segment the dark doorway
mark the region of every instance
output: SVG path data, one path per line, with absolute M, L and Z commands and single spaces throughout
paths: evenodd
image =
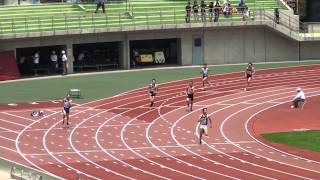
M 120 42 L 105 42 L 101 43 L 97 43 L 79 44 L 74 44 L 73 47 L 73 54 L 75 59 L 74 66 L 74 70 L 76 71 L 99 70 L 97 71 L 103 70 L 107 70 L 118 69 L 118 65 L 120 60 Z

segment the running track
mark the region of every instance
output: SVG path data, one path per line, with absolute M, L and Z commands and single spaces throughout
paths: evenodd
M 20 108 L 19 104 L 14 109 L 4 108 L 0 112 L 0 154 L 2 158 L 52 174 L 61 179 L 171 179 L 320 179 L 320 162 L 284 152 L 271 147 L 261 142 L 252 131 L 250 120 L 259 113 L 270 108 L 289 102 L 294 95 L 294 91 L 298 86 L 303 88 L 307 96 L 318 96 L 320 92 L 320 66 L 307 66 L 303 67 L 287 68 L 260 71 L 256 73 L 252 88 L 246 92 L 242 91 L 245 84 L 242 73 L 227 74 L 213 77 L 214 87 L 205 91 L 196 90 L 194 111 L 187 111 L 185 105 L 185 97 L 184 92 L 189 80 L 185 80 L 163 84 L 159 86 L 159 92 L 156 98 L 155 108 L 148 108 L 148 95 L 145 89 L 139 89 L 74 107 L 71 114 L 71 128 L 64 128 L 61 123 L 61 109 L 45 105 L 45 117 L 30 118 L 30 109 L 31 105 Z M 208 107 L 209 112 L 213 119 L 213 128 L 209 130 L 209 137 L 204 137 L 204 145 L 198 145 L 198 131 L 196 122 L 203 107 Z M 194 79 L 196 88 L 200 88 L 200 79 Z

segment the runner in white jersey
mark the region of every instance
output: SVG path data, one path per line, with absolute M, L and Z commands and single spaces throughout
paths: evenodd
M 210 87 L 211 85 L 208 80 L 209 74 L 209 69 L 207 65 L 208 64 L 204 64 L 204 67 L 202 68 L 200 73 L 202 74 L 202 87 L 204 91 L 205 87 L 205 84 L 208 84 Z
M 248 65 L 245 71 L 245 77 L 247 81 L 247 85 L 246 88 L 244 88 L 245 91 L 248 90 L 248 89 L 253 78 L 253 75 L 255 72 L 254 68 L 252 63 L 250 63 L 252 62 L 248 63 Z
M 70 109 L 72 105 L 72 101 L 69 94 L 63 99 L 63 121 L 62 123 L 63 125 L 66 119 L 66 124 L 69 125 L 69 119 Z
M 194 90 L 193 81 L 190 81 L 186 91 L 187 97 L 187 106 L 190 111 L 192 111 L 194 96 Z
M 202 135 L 208 136 L 208 125 L 209 123 L 211 129 L 212 127 L 212 123 L 211 119 L 208 115 L 207 112 L 207 108 L 203 108 L 202 113 L 200 116 L 199 121 L 198 119 L 199 127 L 199 144 L 202 144 Z
M 150 107 L 151 107 L 153 106 L 155 97 L 158 90 L 157 84 L 156 83 L 156 79 L 152 79 L 152 81 L 150 85 L 149 84 L 148 89 L 150 97 Z

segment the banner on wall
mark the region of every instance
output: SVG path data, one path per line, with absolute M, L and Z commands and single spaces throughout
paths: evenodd
M 165 57 L 163 51 L 158 51 L 160 52 L 156 52 L 154 53 L 155 61 L 153 61 L 157 64 L 164 64 L 165 62 Z
M 0 81 L 11 80 L 20 78 L 20 74 L 19 70 L 15 57 L 14 51 L 3 51 L 5 52 L 0 52 Z

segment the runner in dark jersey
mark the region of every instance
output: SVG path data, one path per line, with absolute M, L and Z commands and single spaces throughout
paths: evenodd
M 212 127 L 212 123 L 211 119 L 208 115 L 207 112 L 207 108 L 203 108 L 202 116 L 201 114 L 200 117 L 198 121 L 199 125 L 199 144 L 202 144 L 202 135 L 208 136 L 208 125 L 209 123 L 211 129 Z
M 192 111 L 194 96 L 194 90 L 193 81 L 190 81 L 189 85 L 186 91 L 187 97 L 187 106 L 190 111 Z
M 245 77 L 247 81 L 247 87 L 243 89 L 246 91 L 249 87 L 253 77 L 253 75 L 255 72 L 254 68 L 252 63 L 250 63 L 252 62 L 248 63 L 248 65 L 245 71 Z
M 69 125 L 69 119 L 70 109 L 72 105 L 72 101 L 69 94 L 63 99 L 63 120 L 62 124 L 64 124 L 66 118 L 66 124 Z
M 154 103 L 154 99 L 156 95 L 158 88 L 156 83 L 156 79 L 152 79 L 152 81 L 150 85 L 148 87 L 150 98 L 150 107 L 152 107 Z

